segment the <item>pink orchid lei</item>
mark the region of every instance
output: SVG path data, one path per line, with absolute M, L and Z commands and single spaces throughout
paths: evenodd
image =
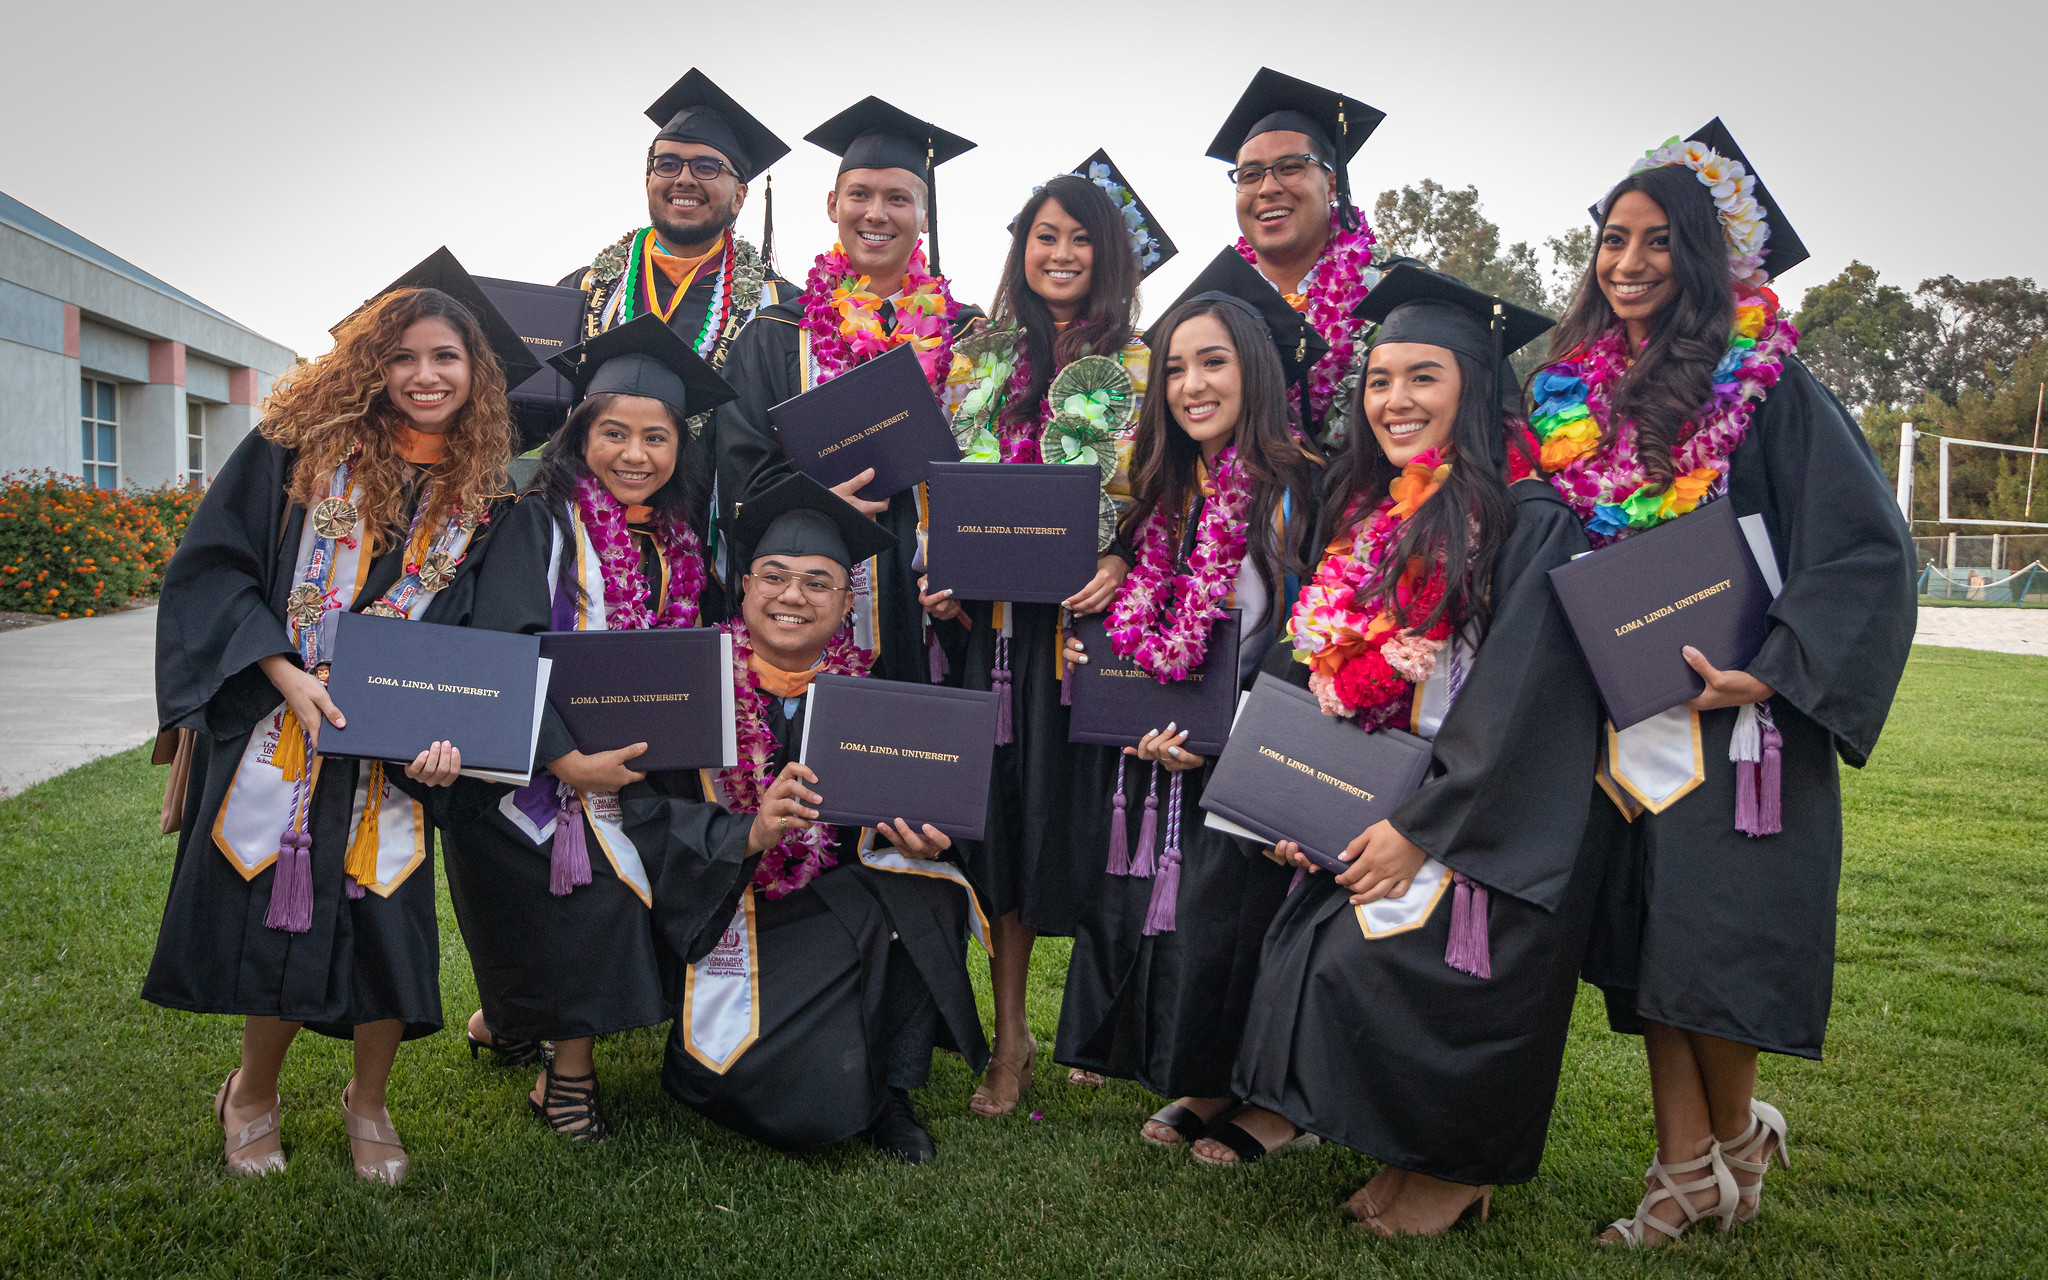
M 658 515 L 654 532 L 670 570 L 669 598 L 658 616 L 647 605 L 651 593 L 641 569 L 641 556 L 633 543 L 623 504 L 593 476 L 583 475 L 576 482 L 578 513 L 600 561 L 608 629 L 623 630 L 695 627 L 699 619 L 699 599 L 706 581 L 698 537 L 688 525 Z
M 885 335 L 879 311 L 884 296 L 876 293 L 869 278 L 856 273 L 840 244 L 818 257 L 808 277 L 804 297 L 805 326 L 811 337 L 811 351 L 822 381 L 835 377 L 897 346 L 910 343 L 935 390 L 943 388 L 952 364 L 952 330 L 959 308 L 946 279 L 928 274 L 921 244 L 909 258 L 902 283 L 904 295 L 895 301 L 895 328 Z
M 1162 683 L 1181 681 L 1204 660 L 1213 621 L 1223 616 L 1222 604 L 1235 580 L 1248 548 L 1246 516 L 1251 497 L 1250 476 L 1237 465 L 1234 443 L 1218 453 L 1212 475 L 1213 494 L 1202 511 L 1185 573 L 1177 568 L 1180 522 L 1162 506 L 1154 508 L 1136 532 L 1137 562 L 1118 591 L 1106 618 L 1111 647 L 1119 656 L 1131 658 Z
M 732 640 L 739 764 L 720 772 L 717 779 L 731 813 L 758 814 L 763 796 L 778 774 L 772 763 L 778 747 L 767 726 L 770 702 L 750 661 L 753 653 L 744 619 L 735 616 L 722 627 Z M 815 824 L 801 831 L 791 832 L 763 855 L 751 883 L 773 901 L 803 888 L 821 872 L 836 864 L 835 833 L 830 825 Z M 822 674 L 866 676 L 875 656 L 854 643 L 852 627 L 843 625 L 827 644 L 820 667 Z
M 1354 318 L 1351 312 L 1370 292 L 1364 277 L 1371 264 L 1376 236 L 1361 214 L 1358 230 L 1345 231 L 1333 206 L 1330 216 L 1330 239 L 1310 274 L 1305 295 L 1288 295 L 1291 302 L 1304 311 L 1313 327 L 1329 344 L 1330 352 L 1311 369 L 1310 400 L 1315 422 L 1302 424 L 1311 435 L 1336 411 L 1341 417 L 1342 383 L 1350 373 L 1358 352 L 1357 339 L 1368 323 Z M 1258 254 L 1242 236 L 1235 245 L 1240 255 L 1256 267 Z
M 1004 405 L 998 416 L 995 428 L 1003 462 L 1035 464 L 1043 462 L 1040 446 L 1044 432 L 1054 413 L 1054 407 L 1050 394 L 1042 396 L 1034 406 L 1024 406 L 1023 397 L 1033 377 L 1027 344 L 1021 331 L 1015 346 L 1012 372 L 1004 390 Z

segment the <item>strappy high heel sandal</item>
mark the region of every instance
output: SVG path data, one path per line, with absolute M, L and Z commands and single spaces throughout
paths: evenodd
M 557 1074 L 550 1063 L 546 1071 L 543 1101 L 535 1101 L 528 1095 L 529 1105 L 536 1115 L 565 1138 L 578 1143 L 592 1143 L 602 1140 L 608 1131 L 600 1109 L 598 1084 L 595 1073 L 571 1077 Z
M 552 1052 L 546 1042 L 537 1040 L 518 1040 L 502 1039 L 495 1036 L 490 1040 L 480 1040 L 465 1029 L 465 1037 L 474 1063 L 480 1051 L 489 1050 L 493 1056 L 493 1064 L 500 1067 L 515 1067 L 531 1065 L 545 1065 L 552 1061 Z
M 1737 1185 L 1738 1203 L 1733 1222 L 1740 1224 L 1753 1220 L 1759 1212 L 1763 1178 L 1774 1155 L 1789 1172 L 1790 1165 L 1786 1121 L 1781 1112 L 1771 1104 L 1752 1099 L 1750 1128 L 1733 1143 L 1724 1144 L 1724 1159 L 1730 1170 L 1756 1174 L 1758 1180 L 1748 1186 Z
M 225 1111 L 232 1085 L 241 1070 L 237 1067 L 229 1073 L 217 1093 L 215 1101 L 216 1118 L 222 1126 L 226 1167 L 232 1175 L 242 1177 L 260 1177 L 285 1170 L 286 1159 L 281 1149 L 244 1155 L 249 1148 L 263 1138 L 279 1130 L 281 1119 L 280 1104 L 276 1103 L 263 1115 L 233 1133 L 228 1132 Z
M 383 1183 L 395 1187 L 404 1181 L 409 1170 L 409 1157 L 395 1128 L 390 1122 L 388 1107 L 382 1120 L 360 1115 L 352 1110 L 348 1103 L 352 1082 L 344 1088 L 340 1103 L 346 1132 L 350 1142 L 352 1159 L 356 1174 L 367 1181 Z M 396 1156 L 365 1160 L 358 1143 L 375 1144 L 398 1149 Z
M 970 1098 L 970 1111 L 981 1118 L 997 1118 L 1011 1113 L 1031 1090 L 1039 1048 L 1035 1038 L 1028 1041 L 1029 1047 L 1021 1066 L 1015 1066 L 1005 1061 L 997 1054 L 993 1054 L 983 1080 Z M 1007 1103 L 998 1101 L 991 1090 L 991 1083 L 998 1068 L 1010 1073 L 1017 1081 L 1017 1092 Z
M 1617 1220 L 1599 1238 L 1602 1244 L 1624 1244 L 1637 1247 L 1655 1243 L 1667 1243 L 1679 1239 L 1692 1225 L 1710 1218 L 1718 1220 L 1724 1232 L 1732 1225 L 1737 1203 L 1737 1190 L 1719 1142 L 1708 1139 L 1706 1150 L 1693 1160 L 1667 1165 L 1653 1159 L 1644 1177 L 1655 1182 L 1640 1201 L 1633 1218 Z M 1675 1225 L 1653 1215 L 1653 1210 L 1666 1200 L 1675 1201 L 1685 1217 L 1683 1222 Z M 1705 1210 L 1694 1206 L 1692 1194 L 1712 1188 L 1716 1191 L 1716 1200 Z M 1704 1175 L 1689 1182 L 1677 1182 L 1675 1177 L 1705 1171 Z M 1652 1238 L 1652 1230 L 1663 1239 Z

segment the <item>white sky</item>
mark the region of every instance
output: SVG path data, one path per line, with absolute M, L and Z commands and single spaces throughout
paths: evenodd
M 1640 151 L 1721 114 L 1815 255 L 1782 282 L 1789 303 L 1857 257 L 1906 288 L 1933 274 L 2048 278 L 2035 66 L 2048 20 L 2035 4 L 1601 3 L 1568 0 L 1412 5 L 1333 3 L 940 4 L 892 18 L 888 6 L 757 0 L 734 4 L 482 3 L 28 3 L 9 0 L 0 102 L 0 189 L 304 355 L 327 349 L 326 327 L 443 242 L 475 273 L 551 282 L 645 219 L 641 158 L 654 128 L 640 112 L 690 65 L 699 65 L 795 148 L 775 169 L 779 265 L 798 281 L 832 234 L 821 209 L 835 161 L 800 137 L 869 91 L 977 141 L 979 148 L 941 170 L 943 260 L 962 300 L 987 302 L 1007 244 L 1003 228 L 1034 184 L 1106 146 L 1183 250 L 1147 284 L 1153 313 L 1235 232 L 1230 187 L 1203 149 L 1260 64 L 1356 95 L 1389 115 L 1352 168 L 1358 199 L 1426 177 L 1477 189 L 1507 239 L 1541 240 L 1570 227 Z M 842 14 L 881 34 L 849 39 L 830 29 Z M 760 182 L 740 226 L 758 240 Z

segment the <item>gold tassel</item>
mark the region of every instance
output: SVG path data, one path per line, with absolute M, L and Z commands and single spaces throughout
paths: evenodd
M 285 780 L 295 782 L 301 779 L 306 768 L 305 736 L 293 712 L 287 707 L 281 722 L 279 741 L 272 757 L 272 764 L 279 769 Z
M 366 887 L 376 884 L 379 846 L 379 817 L 384 786 L 382 762 L 371 762 L 363 812 L 345 859 L 344 873 Z

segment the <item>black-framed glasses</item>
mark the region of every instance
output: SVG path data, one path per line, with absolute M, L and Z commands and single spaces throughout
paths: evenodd
M 1228 175 L 1233 183 L 1240 187 L 1253 187 L 1261 184 L 1269 172 L 1284 184 L 1293 186 L 1312 168 L 1327 170 L 1331 167 L 1310 153 L 1280 156 L 1269 165 L 1252 163 L 1229 170 Z
M 680 177 L 686 166 L 694 178 L 704 182 L 714 181 L 723 173 L 732 173 L 737 180 L 737 171 L 723 161 L 711 156 L 701 156 L 685 158 L 667 154 L 651 157 L 648 163 L 648 173 L 670 180 Z
M 780 599 L 792 583 L 796 584 L 807 601 L 819 605 L 827 604 L 839 593 L 849 589 L 824 578 L 812 576 L 800 577 L 771 570 L 747 575 L 754 581 L 756 588 L 766 600 Z

